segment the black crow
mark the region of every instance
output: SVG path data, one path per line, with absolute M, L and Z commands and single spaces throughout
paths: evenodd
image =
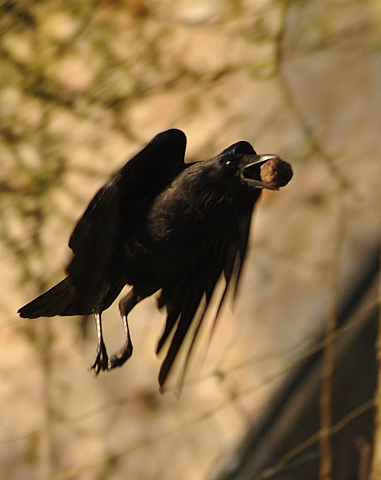
M 98 339 L 98 346 L 92 367 L 96 374 L 122 365 L 133 354 L 127 318 L 132 308 L 143 299 L 160 290 L 158 305 L 166 308 L 167 315 L 165 328 L 157 346 L 157 354 L 167 342 L 168 349 L 159 374 L 159 383 L 162 388 L 193 319 L 196 324 L 187 355 L 187 361 L 219 278 L 224 277 L 225 286 L 219 305 L 218 312 L 231 285 L 236 292 L 246 254 L 252 213 L 263 188 L 275 190 L 288 183 L 292 176 L 291 166 L 275 155 L 257 155 L 249 142 L 241 141 L 232 145 L 211 160 L 185 164 L 186 136 L 181 130 L 172 129 L 156 135 L 148 145 L 125 165 L 94 197 L 74 229 L 69 242 L 73 257 L 66 270 L 67 276 L 59 283 L 17 311 L 23 318 L 95 314 Z M 120 300 L 119 307 L 126 333 L 126 341 L 121 350 L 109 358 L 103 341 L 101 315 L 115 300 L 125 285 L 133 286 L 128 294 Z

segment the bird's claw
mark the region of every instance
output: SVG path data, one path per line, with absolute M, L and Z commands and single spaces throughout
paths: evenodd
M 105 345 L 103 342 L 99 344 L 96 351 L 95 358 L 90 368 L 96 373 L 94 374 L 97 375 L 102 371 L 110 370 L 122 365 L 129 359 L 132 354 L 133 350 L 132 342 L 128 340 L 119 351 L 111 356 L 110 361 L 109 359 Z
M 132 342 L 128 340 L 119 351 L 111 356 L 108 368 L 110 370 L 117 367 L 122 366 L 131 356 L 133 351 L 133 347 Z
M 102 343 L 98 345 L 93 363 L 92 362 L 91 369 L 95 371 L 95 375 L 98 375 L 102 369 L 103 371 L 108 370 L 108 368 L 109 360 L 106 348 L 104 344 L 105 343 Z

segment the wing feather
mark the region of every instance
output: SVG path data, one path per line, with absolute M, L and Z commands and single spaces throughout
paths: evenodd
M 128 162 L 124 166 L 106 185 L 99 190 L 76 225 L 69 241 L 69 247 L 73 250 L 74 256 L 66 270 L 76 290 L 76 304 L 82 310 L 88 310 L 90 306 L 94 309 L 94 303 L 103 301 L 99 297 L 107 298 L 107 304 L 111 303 L 122 287 L 123 265 L 123 255 L 117 255 L 123 248 L 123 237 L 128 221 L 128 212 L 141 202 L 155 197 L 170 184 L 173 180 L 185 167 L 184 159 L 186 144 L 185 134 L 179 130 L 173 129 L 162 133 L 153 138 L 147 146 Z M 101 309 L 108 307 L 104 305 L 99 305 Z
M 162 388 L 171 370 L 192 323 L 197 323 L 188 348 L 180 377 L 181 386 L 190 358 L 202 326 L 205 315 L 209 308 L 218 281 L 221 277 L 225 284 L 223 292 L 218 301 L 217 313 L 214 318 L 210 332 L 209 339 L 213 333 L 223 305 L 231 288 L 236 296 L 239 282 L 242 272 L 243 263 L 246 257 L 251 220 L 251 211 L 236 224 L 236 229 L 230 229 L 226 236 L 203 255 L 199 259 L 193 266 L 191 270 L 186 272 L 181 280 L 162 289 L 160 301 L 161 305 L 166 305 L 167 311 L 167 317 L 165 329 L 158 343 L 157 352 L 161 351 L 164 345 L 169 342 L 168 350 L 162 364 L 159 375 L 159 383 Z M 174 331 L 171 341 L 169 341 L 170 335 Z M 203 301 L 203 306 L 198 310 Z
M 135 201 L 147 195 L 155 195 L 169 185 L 179 172 L 183 170 L 186 145 L 186 136 L 181 130 L 171 129 L 156 135 L 137 155 L 127 162 L 121 170 L 104 186 L 98 192 L 90 203 L 75 227 L 69 241 L 69 246 L 75 253 L 94 233 L 98 233 L 103 227 L 105 218 L 109 215 L 111 209 L 119 210 L 121 206 L 119 202 L 123 199 L 126 203 L 121 207 L 128 209 L 128 202 Z

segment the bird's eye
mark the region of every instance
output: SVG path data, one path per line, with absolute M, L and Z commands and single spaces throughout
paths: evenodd
M 234 162 L 230 159 L 226 159 L 223 161 L 223 165 L 228 168 L 233 168 L 234 166 Z
M 222 156 L 220 160 L 220 164 L 226 171 L 233 172 L 235 171 L 236 164 L 235 159 L 231 158 L 232 157 L 225 155 L 227 156 Z

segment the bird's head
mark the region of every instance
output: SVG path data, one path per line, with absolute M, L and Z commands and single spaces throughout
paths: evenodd
M 238 215 L 240 211 L 244 211 L 252 209 L 255 202 L 259 197 L 263 189 L 276 190 L 286 185 L 292 177 L 292 167 L 278 156 L 273 154 L 258 155 L 248 142 L 238 142 L 211 159 L 190 164 L 158 198 L 155 204 L 166 205 L 160 211 L 167 211 L 169 215 L 175 216 L 172 211 L 180 212 L 184 216 L 191 214 L 202 216 L 213 210 L 215 216 L 219 211 L 221 216 L 225 215 L 227 206 Z
M 227 177 L 234 177 L 235 181 L 239 181 L 240 184 L 251 188 L 277 190 L 281 187 L 285 186 L 291 179 L 293 174 L 291 165 L 283 160 L 279 156 L 272 154 L 265 154 L 263 155 L 251 154 L 224 153 L 217 157 L 220 169 Z

